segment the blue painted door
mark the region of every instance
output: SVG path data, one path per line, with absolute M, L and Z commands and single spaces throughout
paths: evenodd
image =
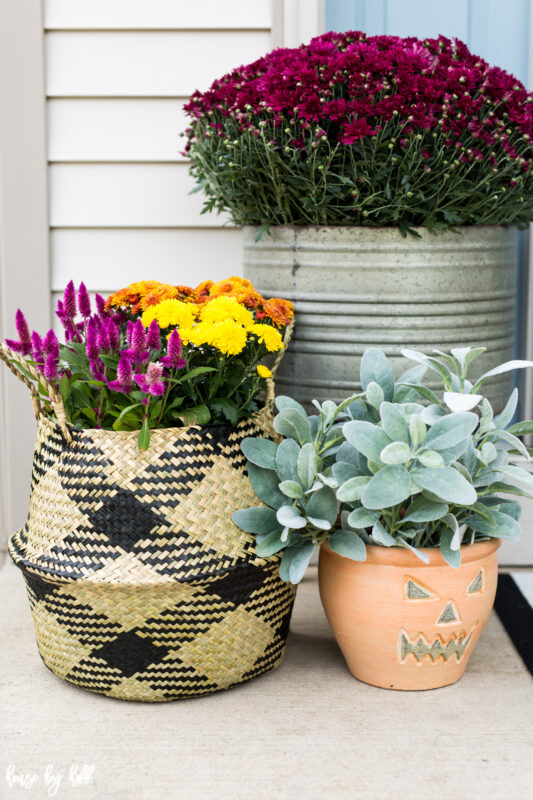
M 326 30 L 361 30 L 371 35 L 382 34 L 405 36 L 434 37 L 441 34 L 450 38 L 457 37 L 463 40 L 472 51 L 494 64 L 514 74 L 526 84 L 528 80 L 529 0 L 326 0 Z

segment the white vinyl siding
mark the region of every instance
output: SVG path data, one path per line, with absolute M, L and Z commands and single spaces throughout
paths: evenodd
M 182 108 L 185 98 L 121 99 L 116 98 L 82 99 L 61 98 L 48 100 L 48 126 L 51 134 L 49 144 L 49 159 L 53 162 L 152 162 L 183 161 L 184 140 L 177 135 L 187 126 L 185 113 Z
M 281 42 L 276 38 L 280 29 L 281 4 L 275 0 L 199 0 L 191 4 L 173 0 L 73 2 L 69 0 L 44 0 L 49 178 L 49 216 L 51 232 L 51 285 L 53 300 L 68 280 L 85 280 L 91 291 L 109 292 L 132 281 L 148 278 L 193 285 L 204 279 L 240 273 L 242 261 L 240 231 L 228 225 L 228 218 L 214 214 L 201 215 L 202 194 L 189 194 L 194 184 L 188 173 L 189 161 L 181 154 L 185 140 L 178 135 L 188 124 L 181 106 L 195 89 L 206 89 L 215 78 L 244 63 L 255 60 Z
M 181 30 L 194 29 L 262 29 L 269 30 L 272 26 L 272 3 L 268 0 L 198 0 L 191 2 L 178 0 L 45 0 L 45 28 L 50 29 L 115 29 L 124 30 L 177 29 Z

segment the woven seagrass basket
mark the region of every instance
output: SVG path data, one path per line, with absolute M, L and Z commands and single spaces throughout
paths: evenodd
M 258 503 L 248 480 L 240 445 L 243 437 L 257 435 L 272 438 L 273 382 L 264 408 L 236 426 L 194 426 L 153 430 L 148 452 L 137 449 L 137 433 L 77 429 L 67 424 L 61 398 L 49 387 L 56 419 L 44 415 L 31 382 L 21 377 L 31 390 L 38 423 L 29 513 L 25 526 L 11 537 L 8 551 L 24 575 L 34 621 L 38 647 L 44 663 L 58 676 L 81 687 L 116 698 L 145 701 L 161 701 L 198 696 L 234 686 L 275 668 L 283 659 L 296 588 L 278 578 L 279 557 L 260 558 L 255 554 L 253 537 L 239 530 L 230 520 L 233 510 Z M 0 343 L 0 358 L 20 377 L 12 362 L 21 359 Z

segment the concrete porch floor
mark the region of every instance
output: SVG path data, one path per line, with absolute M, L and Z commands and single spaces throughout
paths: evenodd
M 530 797 L 533 783 L 533 681 L 494 613 L 461 682 L 445 689 L 416 693 L 388 692 L 359 683 L 348 673 L 321 609 L 314 568 L 299 589 L 285 662 L 277 671 L 232 690 L 200 699 L 153 705 L 126 703 L 85 692 L 59 680 L 42 665 L 33 637 L 33 627 L 21 576 L 9 562 L 0 569 L 0 606 L 2 610 L 0 641 L 0 799 L 48 797 L 44 776 L 47 766 L 64 777 L 55 797 L 82 800 L 307 800 L 321 799 L 392 800 L 403 797 L 482 800 Z M 68 776 L 72 765 L 95 765 L 89 784 L 72 787 Z M 5 772 L 10 769 L 39 776 L 31 789 L 9 786 Z

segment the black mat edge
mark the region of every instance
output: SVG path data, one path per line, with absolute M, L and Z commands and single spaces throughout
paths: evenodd
M 499 574 L 498 584 L 494 607 L 502 623 L 530 673 L 533 674 L 533 609 L 510 574 Z

